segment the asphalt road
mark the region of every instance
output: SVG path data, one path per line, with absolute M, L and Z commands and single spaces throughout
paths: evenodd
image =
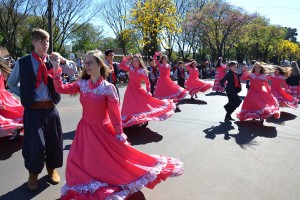
M 300 108 L 296 109 L 283 108 L 280 119 L 269 118 L 263 125 L 247 121 L 243 122 L 237 121 L 231 123 L 223 121 L 225 114 L 223 106 L 227 101 L 227 97 L 209 91 L 204 94 L 198 94 L 198 99 L 193 101 L 188 96 L 180 105 L 181 112 L 176 113 L 170 118 L 164 121 L 151 121 L 146 129 L 129 128 L 124 130 L 132 144 L 135 148 L 150 154 L 156 154 L 167 155 L 178 158 L 184 162 L 185 171 L 182 176 L 168 179 L 160 184 L 153 190 L 145 189 L 133 196 L 130 200 L 261 200 L 300 200 L 300 126 L 299 122 Z M 48 183 L 45 168 L 40 176 L 39 189 L 33 192 L 26 189 L 28 174 L 24 166 L 21 150 L 21 141 L 10 142 L 5 139 L 0 139 L 0 200 L 54 200 L 60 198 L 60 189 L 65 182 L 64 174 L 65 165 L 59 170 L 62 180 L 60 184 L 53 186 Z M 62 100 L 58 107 L 63 127 L 64 136 L 64 154 L 65 162 L 73 139 L 76 126 L 81 116 L 81 106 L 77 97 L 71 97 L 64 94 Z M 120 91 L 122 99 L 126 87 L 121 85 Z M 246 93 L 246 89 L 243 84 L 242 98 Z

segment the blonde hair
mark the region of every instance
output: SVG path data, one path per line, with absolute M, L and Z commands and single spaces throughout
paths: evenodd
M 298 66 L 297 62 L 293 61 L 291 62 L 292 72 L 291 74 L 294 76 L 299 76 L 300 74 L 300 70 Z
M 286 76 L 284 77 L 287 78 L 291 75 L 292 71 L 292 68 L 290 67 L 284 67 L 276 66 L 275 69 L 278 69 L 280 75 Z
M 266 68 L 264 67 L 263 67 L 262 63 L 258 62 L 256 62 L 255 61 L 254 66 L 251 71 L 251 73 L 255 73 L 255 65 L 256 65 L 260 66 L 261 70 L 260 69 L 260 74 L 266 74 L 267 72 Z
M 135 56 L 134 54 L 132 58 L 137 58 L 139 61 L 141 69 L 142 67 L 148 74 L 149 72 L 143 60 L 141 55 L 139 54 L 135 54 Z
M 108 76 L 109 70 L 107 65 L 106 65 L 104 61 L 104 57 L 103 53 L 99 50 L 94 50 L 87 52 L 87 54 L 85 55 L 90 55 L 94 57 L 96 59 L 96 63 L 101 66 L 100 69 L 100 74 L 105 80 Z M 80 78 L 85 80 L 90 79 L 90 75 L 87 74 L 85 67 L 82 70 L 81 76 Z

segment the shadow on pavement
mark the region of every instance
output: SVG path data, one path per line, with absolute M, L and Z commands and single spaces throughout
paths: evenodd
M 271 126 L 266 126 L 258 122 L 248 121 L 238 121 L 234 123 L 238 126 L 238 134 L 230 134 L 230 136 L 235 138 L 236 142 L 241 148 L 245 149 L 248 147 L 253 147 L 258 144 L 257 143 L 257 142 L 252 140 L 256 138 L 256 137 L 275 138 L 277 135 L 277 131 L 275 127 Z
M 234 129 L 234 128 L 231 121 L 228 120 L 224 122 L 219 122 L 220 124 L 216 126 L 211 126 L 211 127 L 204 130 L 202 131 L 206 134 L 205 138 L 212 139 L 213 139 L 217 136 L 216 135 L 224 134 L 224 139 L 226 140 L 230 139 L 229 132 L 229 131 Z
M 158 142 L 162 140 L 163 136 L 158 134 L 159 133 L 151 131 L 149 128 L 136 128 L 134 125 L 133 127 L 125 128 L 124 129 L 124 133 L 127 135 L 128 139 L 127 139 L 131 144 L 132 145 L 136 145 L 145 144 L 153 142 Z
M 9 159 L 12 155 L 14 153 L 22 149 L 23 136 L 21 135 L 20 134 L 20 139 L 16 140 L 12 140 L 12 141 L 9 140 L 10 136 L 5 137 L 0 139 L 0 160 L 4 160 Z
M 281 125 L 284 125 L 285 123 L 285 121 L 287 121 L 295 119 L 297 116 L 290 113 L 285 112 L 281 112 L 280 117 L 279 119 L 275 119 L 274 117 L 266 119 L 267 122 L 273 123 Z
M 46 175 L 39 179 L 39 186 L 37 190 L 36 191 L 32 191 L 28 190 L 27 185 L 27 183 L 22 184 L 22 185 L 15 189 L 1 196 L 0 195 L 0 200 L 28 200 L 32 199 L 39 194 L 48 188 L 51 185 L 47 182 L 48 180 L 48 176 Z
M 144 195 L 141 191 L 139 191 L 133 194 L 128 198 L 125 200 L 146 200 L 145 196 Z
M 182 100 L 178 103 L 179 105 L 182 104 L 192 104 L 205 105 L 208 103 L 202 100 L 196 99 L 184 99 Z
M 220 93 L 213 92 L 211 92 L 204 95 L 207 96 L 226 96 L 228 95 L 224 92 Z
M 72 131 L 64 133 L 63 134 L 63 140 L 74 140 L 75 134 L 75 132 L 76 130 Z M 70 150 L 71 144 L 67 145 L 66 144 L 63 150 Z

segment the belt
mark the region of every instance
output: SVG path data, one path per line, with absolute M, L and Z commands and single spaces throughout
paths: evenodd
M 51 101 L 36 101 L 32 103 L 31 109 L 47 109 L 54 108 L 55 106 L 53 102 Z

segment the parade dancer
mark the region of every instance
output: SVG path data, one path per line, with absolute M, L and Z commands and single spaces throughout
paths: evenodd
M 256 62 L 250 74 L 248 72 L 246 67 L 243 68 L 243 75 L 241 78 L 244 80 L 250 79 L 250 84 L 251 86 L 246 96 L 242 105 L 241 111 L 237 113 L 237 117 L 241 120 L 251 119 L 256 120 L 254 119 L 259 119 L 261 124 L 266 119 L 272 116 L 278 119 L 280 116 L 279 106 L 277 100 L 272 94 L 268 84 L 268 77 L 266 74 L 266 70 L 260 63 Z
M 157 120 L 161 121 L 166 119 L 173 115 L 175 109 L 175 105 L 172 100 L 168 100 L 166 99 L 162 100 L 152 97 L 150 90 L 150 83 L 148 77 L 148 72 L 142 59 L 140 55 L 136 55 L 132 56 L 124 56 L 122 61 L 119 66 L 125 71 L 129 72 L 129 82 L 125 93 L 121 112 L 123 127 L 128 127 L 139 123 L 142 127 L 146 127 L 149 121 L 153 120 Z M 141 83 L 143 80 L 146 84 L 146 92 L 142 87 Z M 132 59 L 132 64 L 130 63 Z
M 286 67 L 284 68 L 280 67 L 276 67 L 275 70 L 274 75 L 272 76 L 270 76 L 270 80 L 272 80 L 271 85 L 271 91 L 273 95 L 277 100 L 279 104 L 280 107 L 289 107 L 295 109 L 298 107 L 298 99 L 289 94 L 290 90 L 289 91 L 288 86 L 285 81 L 287 77 L 289 77 L 291 73 L 291 68 Z
M 230 62 L 228 65 L 229 69 L 225 76 L 220 80 L 220 83 L 221 87 L 224 87 L 225 82 L 227 82 L 226 87 L 226 93 L 228 98 L 228 102 L 224 107 L 226 111 L 225 120 L 234 120 L 231 116 L 231 115 L 235 110 L 240 105 L 242 101 L 238 95 L 238 94 L 241 90 L 240 77 L 242 74 L 237 74 L 236 72 L 237 66 L 236 62 Z
M 187 69 L 189 73 L 190 74 L 188 79 L 185 82 L 185 86 L 187 91 L 188 89 L 190 96 L 191 94 L 191 99 L 194 99 L 194 95 L 196 99 L 197 97 L 197 93 L 200 92 L 205 92 L 213 87 L 213 84 L 209 82 L 200 80 L 199 77 L 199 71 L 197 67 L 197 63 L 196 61 L 192 61 L 192 62 L 187 64 Z
M 186 90 L 171 80 L 170 75 L 170 65 L 166 63 L 168 62 L 168 57 L 164 55 L 163 57 L 162 54 L 158 52 L 157 51 L 153 57 L 158 67 L 160 72 L 160 76 L 158 79 L 155 90 L 154 94 L 154 98 L 155 97 L 159 99 L 171 99 L 175 102 L 174 103 L 178 103 L 179 101 L 183 100 L 188 93 L 187 90 Z M 175 111 L 180 111 L 178 104 L 175 106 L 177 106 Z M 157 58 L 158 56 L 160 57 L 160 61 L 159 62 Z
M 298 66 L 297 62 L 293 61 L 291 63 L 292 71 L 291 75 L 286 79 L 286 82 L 288 86 L 289 91 L 290 89 L 291 94 L 293 97 L 298 99 L 299 102 L 300 100 L 300 70 Z
M 150 58 L 149 63 L 150 67 L 149 70 L 149 74 L 150 88 L 152 96 L 154 95 L 155 87 L 156 84 L 159 76 L 159 72 L 157 68 L 157 66 L 154 59 L 152 58 Z
M 50 183 L 57 184 L 60 182 L 60 177 L 56 169 L 62 166 L 63 162 L 63 150 L 62 129 L 59 114 L 55 106 L 58 104 L 61 98 L 60 94 L 56 93 L 54 88 L 52 76 L 52 69 L 51 56 L 46 55 L 49 47 L 49 33 L 41 29 L 33 29 L 31 36 L 31 43 L 34 48 L 33 52 L 29 55 L 19 59 L 15 64 L 12 72 L 9 77 L 8 82 L 9 88 L 18 96 L 20 96 L 21 103 L 24 108 L 24 114 L 23 118 L 24 128 L 24 136 L 22 153 L 25 160 L 25 167 L 29 172 L 29 176 L 27 184 L 28 189 L 35 190 L 38 188 L 38 176 L 42 171 L 46 163 L 47 170 Z M 66 60 L 62 58 L 59 64 L 62 65 L 72 65 Z
M 223 88 L 220 84 L 220 80 L 225 76 L 227 68 L 226 65 L 223 65 L 223 58 L 221 57 L 219 57 L 216 65 L 216 73 L 214 83 L 212 90 L 212 91 L 216 91 L 216 93 L 221 93 L 225 91 L 225 87 L 224 87 Z M 226 85 L 226 83 L 224 83 L 224 86 Z
M 104 63 L 101 51 L 91 51 L 86 54 L 85 63 L 82 73 L 82 77 L 76 82 L 69 84 L 62 83 L 58 66 L 54 65 L 54 77 L 55 88 L 58 92 L 66 94 L 80 94 L 80 99 L 83 109 L 82 118 L 78 124 L 73 142 L 67 159 L 66 176 L 66 183 L 62 189 L 62 200 L 81 199 L 109 200 L 114 199 L 124 200 L 132 194 L 137 192 L 145 187 L 152 188 L 161 181 L 169 177 L 182 175 L 183 171 L 183 164 L 177 159 L 159 155 L 149 155 L 132 147 L 126 140 L 126 136 L 123 132 L 118 96 L 114 85 L 105 80 L 108 73 L 107 68 Z
M 3 131 L 0 135 L 1 136 L 11 135 L 12 136 L 10 140 L 14 139 L 18 139 L 20 133 L 23 128 L 23 115 L 24 109 L 19 100 L 13 96 L 10 92 L 6 90 L 5 83 L 5 82 L 7 78 L 11 72 L 8 62 L 6 62 L 1 56 L 0 59 L 0 112 L 1 120 L 0 127 Z

